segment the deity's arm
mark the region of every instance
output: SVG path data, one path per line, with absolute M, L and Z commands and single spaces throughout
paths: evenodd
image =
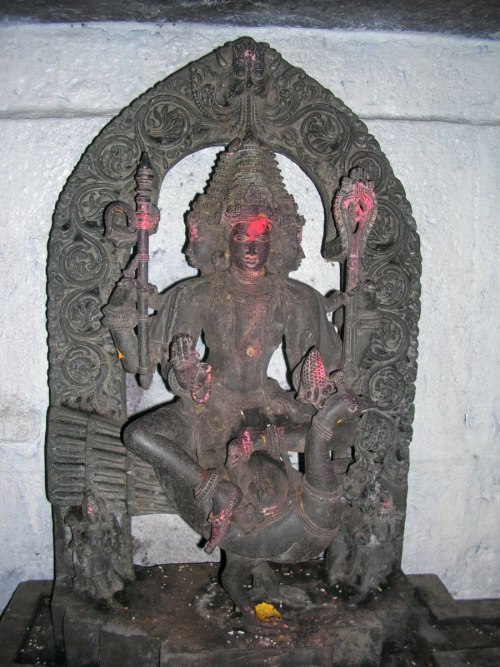
M 172 367 L 171 359 L 172 341 L 180 335 L 190 336 L 196 345 L 202 331 L 202 318 L 196 292 L 196 279 L 192 280 L 187 280 L 172 288 L 163 294 L 163 302 L 157 313 L 150 330 L 150 344 L 152 349 L 156 351 L 157 360 L 160 365 L 162 376 L 166 379 Z
M 161 369 L 161 373 L 173 393 L 200 403 L 209 399 L 211 378 L 211 367 L 201 361 L 196 350 L 196 344 L 201 335 L 203 327 L 203 306 L 206 299 L 202 280 L 193 279 L 174 287 L 170 292 L 168 300 L 159 311 L 151 331 L 150 341 L 152 348 L 156 350 Z
M 325 366 L 326 372 L 330 373 L 340 367 L 342 352 L 342 342 L 334 326 L 328 319 L 326 314 L 323 296 L 311 287 L 297 281 L 290 281 L 289 290 L 295 306 L 288 309 L 286 331 L 285 330 L 286 352 L 289 365 L 292 370 L 292 382 L 297 391 L 299 387 L 301 368 L 308 353 L 313 347 L 317 348 Z
M 104 316 L 102 324 L 109 329 L 119 358 L 125 371 L 131 373 L 137 373 L 139 365 L 137 337 L 134 330 L 138 321 L 138 316 L 135 298 L 135 286 L 132 280 L 120 280 L 113 291 L 109 301 L 103 310 Z
M 345 292 L 337 290 L 333 290 L 333 291 L 323 298 L 325 309 L 327 313 L 334 312 L 346 304 L 349 295 Z
M 118 357 L 125 371 L 132 374 L 138 373 L 139 368 L 138 341 L 136 330 L 138 322 L 138 314 L 136 300 L 136 287 L 133 280 L 121 280 L 115 288 L 108 303 L 103 310 L 104 314 L 103 325 L 109 329 L 115 345 Z M 171 298 L 170 293 L 159 294 L 154 286 L 150 286 L 152 291 L 149 297 L 150 306 L 159 312 L 168 311 L 168 303 Z M 150 368 L 154 368 L 160 361 L 160 347 L 154 339 L 150 341 Z M 149 317 L 150 329 L 155 331 L 155 322 L 158 316 L 156 313 Z

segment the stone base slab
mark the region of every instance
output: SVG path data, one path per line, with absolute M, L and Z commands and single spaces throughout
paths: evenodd
M 54 662 L 26 662 L 35 654 L 24 651 L 25 664 L 56 664 L 71 667 L 198 667 L 248 667 L 266 665 L 293 667 L 333 665 L 341 667 L 375 666 L 380 664 L 384 641 L 403 640 L 412 592 L 403 575 L 399 575 L 383 592 L 357 605 L 348 590 L 326 584 L 322 561 L 278 569 L 280 580 L 307 593 L 310 602 L 300 608 L 277 606 L 289 628 L 277 636 L 256 636 L 243 631 L 240 618 L 218 582 L 218 564 L 167 565 L 137 569 L 137 579 L 116 595 L 117 609 L 105 609 L 60 587 L 54 593 L 51 607 L 56 639 L 64 642 L 65 654 L 54 655 Z
M 262 665 L 308 667 L 328 665 L 401 667 L 405 665 L 497 667 L 500 663 L 500 600 L 454 600 L 436 575 L 395 576 L 387 588 L 359 604 L 338 586 L 324 586 L 320 562 L 281 570 L 282 580 L 292 583 L 308 593 L 313 603 L 306 609 L 280 609 L 290 626 L 289 633 L 274 638 L 256 637 L 243 631 L 228 599 L 218 583 L 218 565 L 173 565 L 137 569 L 137 580 L 118 595 L 118 611 L 103 609 L 60 588 L 50 597 L 52 582 L 25 582 L 18 587 L 0 622 L 1 667 L 13 667 L 20 664 L 53 667 L 150 667 L 199 667 L 212 666 L 250 667 Z M 66 643 L 66 653 L 56 651 L 57 641 Z

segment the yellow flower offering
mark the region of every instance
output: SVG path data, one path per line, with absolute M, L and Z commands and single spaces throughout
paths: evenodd
M 263 622 L 265 623 L 270 621 L 273 619 L 280 619 L 281 615 L 277 609 L 271 604 L 263 602 L 256 605 L 255 606 L 256 615 L 259 622 Z

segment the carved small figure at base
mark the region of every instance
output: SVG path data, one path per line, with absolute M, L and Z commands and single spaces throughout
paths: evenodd
M 121 529 L 115 518 L 107 514 L 105 500 L 97 496 L 89 488 L 85 493 L 81 506 L 69 509 L 65 517 L 65 522 L 71 530 L 72 537 L 70 544 L 73 553 L 74 577 L 74 588 L 96 600 L 104 607 L 119 607 L 113 598 L 115 593 L 123 589 L 125 581 L 134 579 L 134 575 L 131 564 L 123 558 L 123 551 L 120 547 L 121 537 Z

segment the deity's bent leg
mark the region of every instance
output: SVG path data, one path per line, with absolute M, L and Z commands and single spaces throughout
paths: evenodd
M 200 510 L 190 506 L 204 506 L 207 501 L 211 501 L 212 510 L 207 518 L 211 528 L 210 538 L 204 550 L 210 554 L 230 530 L 232 513 L 239 503 L 242 495 L 240 489 L 231 482 L 221 479 L 217 471 L 203 469 L 192 455 L 177 443 L 183 439 L 187 449 L 189 438 L 186 431 L 183 438 L 179 423 L 184 421 L 180 414 L 168 408 L 162 408 L 129 424 L 124 430 L 123 441 L 127 448 L 152 465 L 158 474 L 165 473 L 182 499 L 180 513 L 194 528 L 200 531 L 200 521 L 195 518 Z M 203 516 L 206 523 L 207 511 Z
M 198 485 L 203 471 L 194 458 L 187 453 L 176 441 L 176 434 L 174 430 L 169 428 L 169 414 L 162 409 L 162 414 L 154 413 L 138 419 L 127 426 L 123 434 L 123 442 L 128 449 L 147 461 L 155 468 L 159 468 L 167 472 L 176 482 L 188 486 L 193 489 Z

